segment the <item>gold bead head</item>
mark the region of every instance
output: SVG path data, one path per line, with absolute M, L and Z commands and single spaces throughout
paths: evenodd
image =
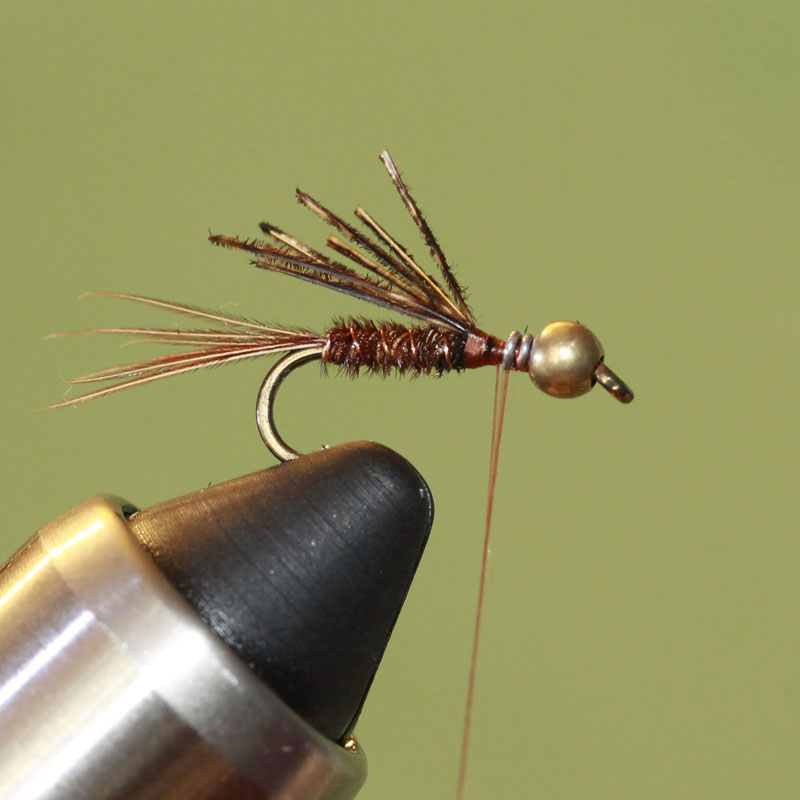
M 580 396 L 590 391 L 596 381 L 595 372 L 604 355 L 603 348 L 596 336 L 586 327 L 576 322 L 566 321 L 555 321 L 546 326 L 534 341 L 529 364 L 529 373 L 532 380 L 543 392 L 558 398 L 571 398 Z
M 586 394 L 597 382 L 620 402 L 627 404 L 633 400 L 633 392 L 604 362 L 604 351 L 597 337 L 586 327 L 576 322 L 568 321 L 557 321 L 546 326 L 533 342 L 528 363 L 529 374 L 533 382 L 544 392 L 558 398 L 572 398 Z

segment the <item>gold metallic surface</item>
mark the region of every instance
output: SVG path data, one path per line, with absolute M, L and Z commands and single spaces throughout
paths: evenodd
M 571 398 L 583 395 L 591 389 L 595 381 L 595 371 L 603 357 L 603 349 L 597 337 L 586 327 L 576 322 L 566 321 L 558 321 L 548 324 L 535 339 L 529 366 L 530 377 L 539 388 L 552 396 L 560 398 Z
M 340 742 L 341 746 L 349 752 L 355 753 L 360 752 L 358 744 L 355 738 L 351 733 L 345 739 Z
M 600 363 L 595 370 L 594 375 L 597 382 L 600 385 L 622 403 L 630 403 L 633 399 L 634 395 L 632 390 L 609 368 L 604 363 Z

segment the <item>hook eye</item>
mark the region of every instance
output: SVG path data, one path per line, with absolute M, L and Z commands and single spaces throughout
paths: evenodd
M 631 402 L 634 396 L 633 392 L 611 369 L 606 366 L 604 362 L 600 362 L 594 370 L 593 375 L 597 383 L 600 385 L 619 401 L 626 404 Z
M 261 436 L 268 449 L 282 462 L 293 460 L 299 458 L 301 454 L 286 444 L 277 431 L 274 419 L 274 407 L 277 391 L 283 381 L 294 369 L 307 363 L 322 358 L 323 347 L 313 347 L 290 352 L 279 360 L 267 374 L 259 391 L 256 407 L 256 421 Z

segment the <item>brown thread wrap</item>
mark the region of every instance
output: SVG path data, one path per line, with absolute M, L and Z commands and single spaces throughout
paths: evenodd
M 444 330 L 431 326 L 423 327 L 419 326 L 411 327 L 391 322 L 376 323 L 359 320 L 347 320 L 336 324 L 327 332 L 325 348 L 322 357 L 323 364 L 336 364 L 352 376 L 358 375 L 361 369 L 384 376 L 392 372 L 417 374 L 440 373 L 464 369 L 464 351 L 468 334 Z

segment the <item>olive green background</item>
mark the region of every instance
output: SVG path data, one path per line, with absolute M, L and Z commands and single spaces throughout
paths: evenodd
M 264 218 L 320 247 L 329 230 L 292 199 L 297 184 L 344 214 L 361 202 L 418 255 L 424 250 L 377 157 L 389 147 L 465 284 L 484 327 L 495 335 L 571 317 L 590 325 L 605 345 L 608 361 L 637 391 L 635 403 L 625 408 L 600 391 L 576 402 L 551 401 L 523 375 L 513 375 L 497 491 L 493 554 L 478 680 L 468 798 L 795 798 L 800 796 L 800 669 L 797 512 L 797 344 L 800 12 L 795 2 L 610 2 L 602 3 L 270 2 L 4 3 L 0 9 L 3 283 L 3 555 L 9 555 L 43 523 L 90 495 L 105 490 L 144 506 L 271 464 L 255 429 L 252 405 L 267 363 L 236 365 L 58 411 L 35 410 L 63 397 L 65 378 L 144 353 L 98 337 L 42 340 L 47 332 L 164 320 L 146 309 L 100 298 L 77 299 L 86 289 L 117 290 L 230 309 L 262 319 L 323 328 L 333 315 L 374 311 L 334 293 L 253 270 L 242 257 L 207 246 L 207 231 L 253 235 Z M 437 506 L 431 541 L 357 730 L 371 764 L 363 799 L 453 797 L 482 532 L 494 375 L 489 369 L 438 380 L 322 379 L 307 367 L 286 383 L 278 412 L 282 433 L 300 449 L 369 437 L 406 455 L 429 481 Z

